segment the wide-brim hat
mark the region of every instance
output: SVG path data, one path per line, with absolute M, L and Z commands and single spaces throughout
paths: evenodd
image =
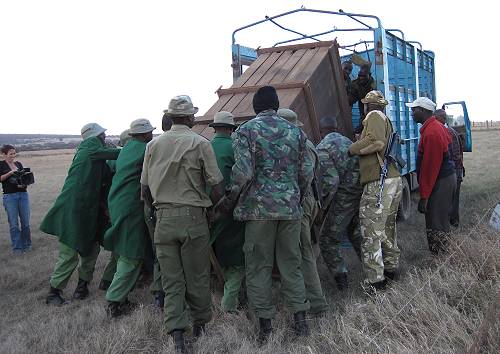
M 386 100 L 381 92 L 377 90 L 373 90 L 369 92 L 368 92 L 365 98 L 361 99 L 362 104 L 367 104 L 371 103 L 375 104 L 386 105 L 388 104 L 388 101 Z
M 292 110 L 285 108 L 281 108 L 277 110 L 277 115 L 282 118 L 297 126 L 298 127 L 300 127 L 304 125 L 302 122 L 298 120 L 298 115 Z
M 81 130 L 81 135 L 83 139 L 83 140 L 87 139 L 91 137 L 96 137 L 105 132 L 107 130 L 104 128 L 96 123 L 89 123 L 85 125 L 84 125 Z
M 186 95 L 178 95 L 170 100 L 168 109 L 164 110 L 164 113 L 171 117 L 175 117 L 192 116 L 198 112 L 198 107 L 194 107 L 190 97 Z
M 426 97 L 420 97 L 410 103 L 406 103 L 405 105 L 410 108 L 419 107 L 426 109 L 426 110 L 434 112 L 435 108 L 436 110 L 436 105 L 433 101 Z
M 156 128 L 152 126 L 149 120 L 147 119 L 142 118 L 134 120 L 130 125 L 129 134 L 130 135 L 134 135 L 148 133 L 154 131 Z
M 119 139 L 118 146 L 124 147 L 127 142 L 131 139 L 131 136 L 129 134 L 130 130 L 128 129 L 126 129 L 120 134 Z
M 214 121 L 207 126 L 215 128 L 218 127 L 236 128 L 237 126 L 234 121 L 234 116 L 232 113 L 225 111 L 219 111 L 221 112 L 217 112 L 214 116 Z

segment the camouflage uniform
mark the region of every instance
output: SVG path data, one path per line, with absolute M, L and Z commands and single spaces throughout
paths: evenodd
M 320 160 L 325 194 L 336 193 L 328 212 L 320 241 L 320 246 L 324 260 L 332 274 L 347 273 L 347 268 L 340 251 L 341 239 L 342 235 L 346 233 L 357 255 L 361 258 L 361 235 L 359 221 L 359 204 L 363 190 L 360 184 L 359 171 L 359 157 L 348 155 L 348 150 L 352 142 L 346 137 L 334 132 L 329 134 L 318 144 L 317 149 Z
M 244 247 L 248 298 L 252 309 L 260 319 L 272 319 L 276 311 L 272 301 L 272 270 L 275 258 L 281 275 L 282 291 L 286 302 L 291 311 L 295 313 L 309 310 L 309 303 L 306 299 L 304 281 L 300 268 L 301 264 L 300 241 L 300 220 L 302 216 L 301 198 L 305 193 L 312 180 L 313 165 L 306 151 L 306 137 L 301 130 L 284 119 L 278 117 L 272 109 L 260 112 L 257 117 L 240 126 L 234 135 L 233 143 L 235 162 L 232 171 L 231 186 L 226 200 L 237 202 L 234 212 L 235 219 L 246 222 Z

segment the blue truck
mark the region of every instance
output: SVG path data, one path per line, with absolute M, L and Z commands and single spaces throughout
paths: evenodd
M 369 62 L 371 66 L 371 74 L 375 81 L 376 89 L 381 91 L 389 102 L 386 112 L 404 143 L 400 147 L 400 154 L 407 164 L 401 171 L 404 188 L 399 215 L 400 219 L 407 220 L 411 214 L 411 192 L 418 188 L 416 173 L 416 161 L 420 126 L 412 120 L 410 109 L 405 106 L 405 102 L 411 102 L 418 97 L 425 96 L 436 102 L 435 67 L 434 63 L 435 55 L 432 51 L 423 50 L 421 43 L 406 39 L 402 30 L 383 27 L 381 19 L 373 15 L 349 13 L 342 11 L 329 11 L 302 8 L 271 16 L 267 16 L 262 20 L 246 25 L 235 30 L 232 35 L 232 58 L 233 78 L 235 82 L 243 74 L 245 66 L 249 66 L 258 58 L 259 50 L 237 43 L 236 38 L 242 31 L 251 29 L 263 24 L 276 26 L 281 31 L 289 33 L 291 37 L 276 43 L 272 46 L 278 48 L 292 44 L 325 40 L 334 37 L 339 44 L 339 53 L 341 62 L 349 60 Z M 465 151 L 472 151 L 471 127 L 465 101 L 443 103 L 442 108 L 446 110 L 448 124 L 461 135 Z M 317 33 L 305 34 L 284 25 L 285 18 L 299 14 L 331 16 L 331 29 Z M 352 108 L 351 116 L 353 128 L 360 125 L 360 113 L 356 103 Z M 351 78 L 355 79 L 360 67 L 354 64 Z M 364 37 L 351 43 L 343 41 L 343 36 L 351 38 Z M 342 26 L 346 21 L 351 24 Z M 352 37 L 353 32 L 359 37 Z

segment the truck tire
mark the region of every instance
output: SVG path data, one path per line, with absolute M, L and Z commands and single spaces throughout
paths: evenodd
M 412 213 L 412 207 L 411 192 L 409 184 L 407 179 L 404 175 L 402 178 L 402 193 L 401 200 L 399 205 L 398 214 L 398 220 L 405 221 L 409 219 L 411 217 Z

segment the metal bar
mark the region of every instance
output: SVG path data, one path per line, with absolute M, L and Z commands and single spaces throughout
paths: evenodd
M 357 19 L 350 15 L 347 15 L 348 17 L 361 24 L 367 27 L 367 28 L 371 28 L 370 26 L 358 19 Z M 339 9 L 340 14 L 345 12 L 341 9 Z
M 397 32 L 401 34 L 403 40 L 405 40 L 405 37 L 404 32 L 398 29 L 386 29 L 387 32 Z
M 421 51 L 423 51 L 423 48 L 421 43 L 417 41 L 407 41 L 407 43 L 415 44 L 419 45 Z
M 236 33 L 243 30 L 257 25 L 272 20 L 295 13 L 302 12 L 319 13 L 335 15 L 346 16 L 358 22 L 360 21 L 355 17 L 367 18 L 376 20 L 379 28 L 381 25 L 381 20 L 377 16 L 371 15 L 351 13 L 339 12 L 301 8 L 294 10 L 273 16 L 267 18 L 250 24 L 239 28 L 233 31 L 232 36 L 232 44 L 235 44 L 236 40 L 235 39 Z M 363 25 L 368 26 L 364 22 Z
M 314 34 L 310 36 L 301 37 L 299 38 L 295 38 L 283 41 L 278 42 L 273 45 L 273 47 L 275 47 L 281 44 L 288 43 L 304 39 L 311 38 L 319 36 L 321 36 L 332 33 L 336 32 L 363 31 L 373 31 L 373 29 L 334 29 L 332 30 L 326 31 L 319 33 Z M 362 43 L 366 42 L 368 43 L 371 41 L 363 41 Z
M 277 26 L 282 29 L 286 31 L 288 31 L 299 35 L 305 38 L 310 38 L 317 41 L 321 41 L 320 40 L 313 37 L 311 37 L 299 32 L 285 27 L 281 25 L 272 19 L 269 19 L 269 21 Z M 269 18 L 269 16 L 264 16 L 267 18 Z
M 223 95 L 233 94 L 246 93 L 255 92 L 260 88 L 268 84 L 264 84 L 262 85 L 258 85 L 238 87 L 232 88 L 222 89 L 218 89 L 216 92 L 220 98 Z M 288 83 L 276 83 L 271 85 L 277 90 L 280 89 L 287 89 L 304 88 L 306 84 L 305 82 L 290 82 Z
M 332 41 L 319 41 L 321 42 L 299 44 L 286 46 L 274 47 L 258 49 L 257 54 L 259 55 L 267 53 L 279 52 L 288 50 L 292 50 L 307 49 L 322 47 L 328 47 L 332 46 L 334 42 Z

